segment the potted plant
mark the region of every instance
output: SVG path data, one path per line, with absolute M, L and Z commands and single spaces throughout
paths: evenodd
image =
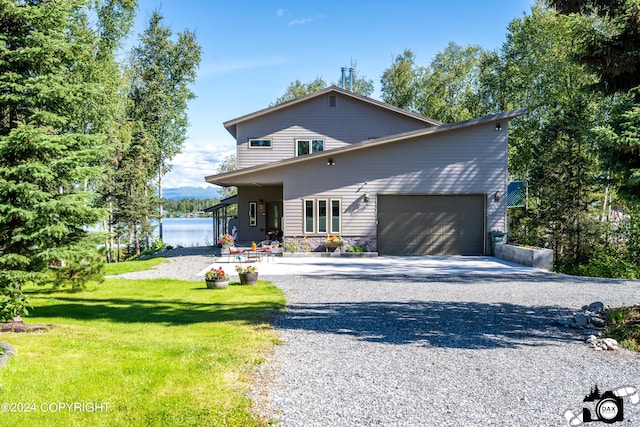
M 208 289 L 218 289 L 227 288 L 229 283 L 229 277 L 224 271 L 222 267 L 217 268 L 219 269 L 213 268 L 205 273 L 205 281 Z
M 333 235 L 328 235 L 324 242 L 324 246 L 327 252 L 328 251 L 332 251 L 332 252 L 336 250 L 336 248 L 343 246 L 343 241 L 341 237 Z
M 229 234 L 219 235 L 218 243 L 223 247 L 221 248 L 227 248 L 234 243 L 235 240 L 233 236 Z
M 236 266 L 236 270 L 238 274 L 240 279 L 240 283 L 243 285 L 255 285 L 258 279 L 258 275 L 257 268 L 254 266 L 248 265 L 250 266 L 245 267 L 241 265 Z

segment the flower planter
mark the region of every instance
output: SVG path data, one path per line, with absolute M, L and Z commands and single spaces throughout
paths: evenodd
M 498 258 L 524 265 L 551 271 L 553 270 L 553 263 L 554 257 L 553 250 L 549 249 L 524 247 L 500 243 L 495 244 L 495 256 Z
M 257 272 L 255 273 L 239 273 L 239 276 L 241 285 L 255 285 L 257 282 L 258 278 L 258 274 Z
M 229 284 L 229 280 L 227 279 L 223 279 L 225 280 L 205 280 L 207 288 L 212 289 L 222 289 L 227 288 Z
M 324 246 L 327 252 L 331 252 L 335 251 L 338 247 L 342 247 L 343 246 L 343 242 L 342 240 L 338 240 L 332 241 L 327 240 L 325 241 L 324 242 Z

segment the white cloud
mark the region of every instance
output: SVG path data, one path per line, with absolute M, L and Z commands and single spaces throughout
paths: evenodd
M 205 176 L 215 174 L 219 163 L 227 156 L 235 153 L 235 149 L 230 147 L 207 145 L 197 145 L 192 142 L 187 141 L 181 152 L 171 160 L 172 170 L 163 177 L 163 187 L 168 188 L 173 188 L 186 186 L 205 187 L 210 186 L 204 180 Z
M 314 21 L 320 19 L 324 18 L 324 15 L 317 15 L 316 17 L 306 18 L 298 18 L 290 21 L 288 25 L 290 26 L 299 25 L 304 25 Z
M 276 15 L 278 17 L 283 17 L 288 15 L 288 13 L 286 9 L 280 8 L 278 10 L 277 8 Z

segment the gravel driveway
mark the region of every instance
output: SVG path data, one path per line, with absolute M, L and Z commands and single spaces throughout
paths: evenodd
M 569 426 L 563 415 L 568 408 L 577 415 L 585 407 L 595 409 L 594 403 L 583 403 L 584 398 L 596 384 L 602 392 L 626 385 L 640 388 L 640 359 L 625 351 L 597 352 L 584 343 L 585 333 L 561 325 L 584 305 L 597 301 L 613 306 L 640 302 L 640 283 L 578 278 L 539 272 L 531 275 L 400 277 L 333 277 L 275 276 L 270 279 L 286 292 L 288 311 L 275 322 L 283 341 L 262 373 L 266 389 L 256 396 L 258 408 L 281 426 L 487 426 Z M 627 397 L 624 403 L 624 421 L 615 425 L 640 425 L 640 405 L 633 405 Z
M 602 392 L 627 385 L 640 389 L 640 358 L 625 351 L 596 352 L 585 343 L 585 332 L 562 325 L 584 306 L 598 300 L 611 307 L 640 303 L 640 283 L 575 277 L 541 272 L 530 274 L 443 274 L 406 277 L 377 275 L 370 270 L 359 276 L 303 276 L 281 275 L 266 277 L 285 291 L 288 310 L 274 322 L 283 342 L 268 362 L 263 364 L 259 384 L 253 395 L 257 410 L 285 427 L 304 426 L 569 426 L 563 415 L 567 409 L 578 415 L 584 406 L 594 412 L 594 404 L 582 401 L 596 384 Z M 121 275 L 127 278 L 169 277 L 188 280 L 203 280 L 193 274 L 214 262 L 210 249 L 184 249 L 167 252 L 170 262 L 148 271 Z M 624 420 L 614 425 L 640 425 L 640 404 L 634 406 L 627 397 L 624 401 Z

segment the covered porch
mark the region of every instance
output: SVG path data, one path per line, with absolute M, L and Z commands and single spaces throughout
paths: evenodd
M 234 213 L 233 216 L 230 211 L 230 206 L 238 204 L 238 196 L 236 195 L 221 200 L 218 204 L 205 209 L 203 212 L 212 213 L 214 244 L 217 244 L 218 236 L 225 234 L 233 234 L 234 230 L 233 229 L 234 225 L 232 220 L 236 219 L 237 223 L 237 217 Z

